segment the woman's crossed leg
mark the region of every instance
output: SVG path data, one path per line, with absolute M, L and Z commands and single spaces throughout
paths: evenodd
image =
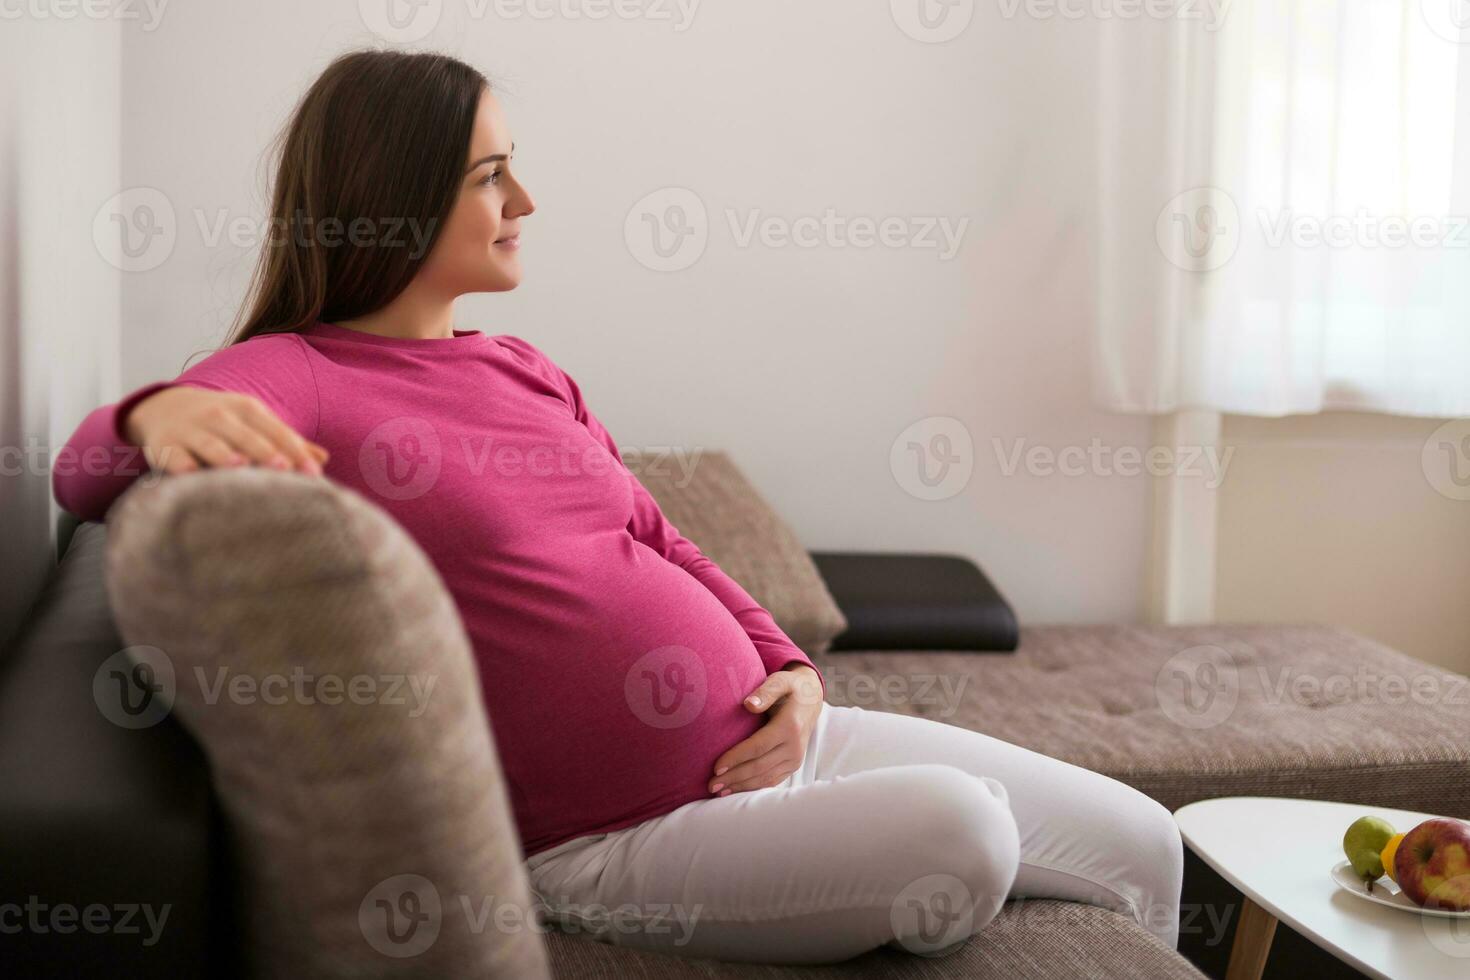
M 858 707 L 825 705 L 800 769 L 775 787 L 697 801 L 629 828 L 570 841 L 528 860 L 531 882 L 553 922 L 619 945 L 732 961 L 798 964 L 837 963 L 885 943 L 927 955 L 944 955 L 992 920 L 1007 897 L 1055 897 L 1097 904 L 1132 915 L 1172 947 L 1176 939 L 1183 850 L 1169 812 L 1139 792 L 1106 777 L 957 726 Z

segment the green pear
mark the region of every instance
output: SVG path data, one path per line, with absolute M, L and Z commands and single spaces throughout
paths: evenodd
M 1397 832 L 1392 825 L 1382 818 L 1371 816 L 1365 816 L 1355 821 L 1348 829 L 1343 839 L 1343 849 L 1356 874 L 1370 882 L 1386 873 L 1381 860 L 1382 849 Z

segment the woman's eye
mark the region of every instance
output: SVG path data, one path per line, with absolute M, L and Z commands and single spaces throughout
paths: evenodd
M 485 185 L 494 183 L 498 184 L 498 179 L 502 171 L 498 170 L 495 170 L 482 179 L 479 183 Z

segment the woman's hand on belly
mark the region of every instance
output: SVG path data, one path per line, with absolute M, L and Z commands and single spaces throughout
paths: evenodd
M 750 712 L 767 714 L 766 724 L 753 735 L 728 749 L 714 762 L 715 778 L 710 780 L 710 791 L 720 796 L 778 785 L 801 766 L 810 737 L 823 706 L 821 680 L 812 668 L 803 664 L 774 672 L 742 703 Z

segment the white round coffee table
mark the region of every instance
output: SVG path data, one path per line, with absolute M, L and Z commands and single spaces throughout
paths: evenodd
M 1278 919 L 1340 959 L 1370 976 L 1398 980 L 1470 979 L 1470 920 L 1426 916 L 1373 903 L 1343 892 L 1330 877 L 1333 866 L 1344 859 L 1340 841 L 1349 824 L 1362 815 L 1379 815 L 1403 832 L 1434 815 L 1357 804 L 1260 797 L 1229 797 L 1190 803 L 1174 813 L 1185 843 L 1206 863 L 1245 895 L 1227 975 L 1228 980 L 1260 978 Z

